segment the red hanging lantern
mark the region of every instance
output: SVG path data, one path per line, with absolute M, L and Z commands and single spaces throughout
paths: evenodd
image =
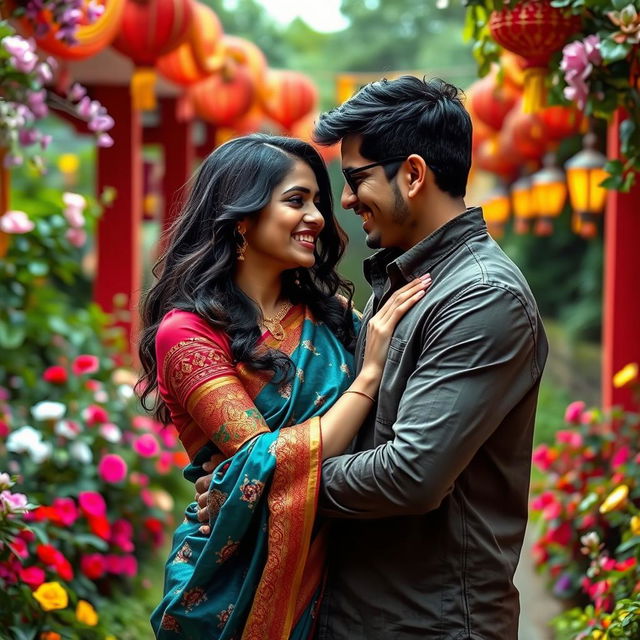
M 267 77 L 267 91 L 263 104 L 265 112 L 274 120 L 286 129 L 290 129 L 292 125 L 314 110 L 318 96 L 316 87 L 306 75 L 295 71 L 283 70 L 269 70 Z
M 35 38 L 37 45 L 43 50 L 59 58 L 69 60 L 81 60 L 95 55 L 110 44 L 117 35 L 125 5 L 125 0 L 103 0 L 104 10 L 103 14 L 90 24 L 86 16 L 86 10 L 89 3 L 85 1 L 83 6 L 84 14 L 80 24 L 76 30 L 75 35 L 76 43 L 72 45 L 66 43 L 56 37 L 60 26 L 53 22 L 50 11 L 39 11 L 36 21 L 47 24 L 50 28 L 44 36 Z M 32 21 L 24 18 L 20 22 L 20 26 L 26 35 L 33 36 L 34 32 Z
M 233 128 L 237 120 L 249 111 L 254 101 L 255 93 L 254 86 L 247 70 L 242 66 L 238 65 L 231 73 L 218 73 L 195 85 L 189 89 L 189 95 L 196 112 L 200 117 L 220 127 L 228 127 Z
M 498 135 L 482 143 L 475 154 L 474 161 L 475 168 L 495 174 L 510 182 L 513 179 L 519 170 L 519 163 L 512 153 L 508 153 L 502 148 Z
M 259 101 L 262 101 L 266 90 L 266 82 L 268 67 L 267 60 L 263 52 L 251 41 L 236 36 L 226 35 L 222 37 L 221 45 L 224 56 L 229 58 L 239 64 L 245 66 L 253 83 L 254 88 Z
M 509 51 L 518 54 L 525 60 L 524 83 L 524 109 L 530 113 L 538 111 L 545 105 L 545 90 L 544 83 L 550 57 L 563 46 L 569 37 L 579 30 L 581 23 L 581 16 L 571 15 L 561 9 L 553 7 L 550 0 L 524 0 L 517 4 L 492 12 L 489 23 L 491 34 L 496 42 Z
M 161 74 L 172 82 L 181 86 L 187 87 L 203 80 L 213 73 L 220 70 L 224 61 L 222 53 L 221 41 L 223 34 L 222 26 L 216 14 L 206 5 L 194 2 L 194 17 L 188 40 L 169 53 L 159 58 L 156 65 Z
M 188 37 L 193 17 L 193 0 L 127 0 L 118 35 L 113 44 L 114 48 L 133 60 L 137 67 L 131 82 L 131 88 L 134 105 L 137 109 L 155 109 L 155 72 L 154 67 L 159 57 L 175 49 Z
M 548 137 L 542 120 L 535 114 L 526 113 L 517 105 L 506 118 L 500 135 L 505 146 L 512 146 L 519 157 L 525 160 L 531 160 L 540 161 L 548 148 Z
M 544 124 L 548 137 L 555 141 L 559 141 L 565 138 L 578 134 L 583 127 L 585 119 L 582 113 L 577 108 L 558 105 L 559 106 L 550 106 L 540 111 L 538 115 Z
M 469 90 L 469 104 L 477 119 L 495 131 L 500 130 L 507 115 L 513 108 L 521 95 L 513 85 L 505 83 L 499 84 L 496 71 L 492 71 L 488 75 L 474 83 Z
M 291 130 L 292 135 L 312 145 L 320 155 L 326 164 L 328 164 L 340 156 L 340 144 L 338 143 L 328 146 L 318 144 L 313 141 L 313 131 L 316 123 L 319 118 L 319 112 L 309 114 L 294 124 Z

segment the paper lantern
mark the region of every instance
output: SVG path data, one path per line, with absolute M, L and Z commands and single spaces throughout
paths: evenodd
M 469 96 L 469 105 L 478 120 L 494 130 L 500 130 L 507 115 L 513 108 L 519 99 L 520 95 L 513 85 L 499 82 L 496 71 L 494 70 L 471 86 L 468 92 Z
M 155 109 L 155 65 L 158 59 L 176 48 L 186 40 L 191 28 L 194 10 L 192 0 L 127 0 L 122 18 L 119 33 L 113 44 L 114 48 L 133 60 L 137 68 L 132 79 L 131 87 L 134 107 L 138 109 Z
M 314 142 L 312 134 L 316 123 L 319 118 L 319 113 L 315 112 L 306 116 L 294 124 L 291 130 L 292 135 L 305 141 L 314 146 L 323 159 L 326 164 L 328 164 L 340 156 L 340 144 L 338 143 L 328 146 L 318 144 Z
M 169 53 L 159 58 L 156 65 L 159 72 L 170 81 L 181 86 L 187 87 L 203 80 L 210 75 L 222 68 L 224 62 L 223 51 L 221 44 L 223 33 L 222 25 L 216 14 L 206 5 L 194 2 L 194 17 L 188 40 Z
M 50 11 L 39 11 L 37 21 L 48 24 L 50 28 L 44 36 L 35 38 L 37 45 L 43 50 L 59 58 L 67 60 L 80 60 L 93 56 L 112 43 L 118 32 L 125 5 L 125 0 L 103 0 L 104 10 L 103 14 L 90 24 L 86 17 L 86 7 L 90 2 L 83 2 L 85 14 L 75 33 L 76 43 L 71 45 L 64 42 L 56 37 L 59 27 L 53 20 Z M 24 18 L 19 21 L 21 29 L 26 35 L 34 37 L 34 30 L 31 20 Z
M 489 232 L 493 237 L 501 237 L 504 232 L 504 228 L 509 218 L 511 209 L 509 194 L 503 186 L 497 186 L 487 197 L 482 204 L 483 215 Z
M 305 75 L 296 71 L 282 70 L 269 70 L 267 76 L 267 91 L 263 101 L 263 107 L 268 116 L 287 129 L 313 111 L 316 105 L 318 97 L 317 89 L 311 80 Z
M 511 146 L 522 160 L 540 160 L 547 150 L 548 142 L 544 125 L 541 119 L 535 114 L 526 113 L 517 105 L 505 120 L 503 129 L 500 135 L 505 146 Z
M 512 154 L 506 153 L 500 142 L 498 135 L 484 142 L 478 147 L 477 151 L 474 155 L 474 167 L 498 175 L 506 180 L 510 180 L 517 174 L 519 167 L 519 160 Z
M 538 115 L 544 125 L 548 137 L 555 141 L 559 141 L 565 138 L 570 137 L 579 133 L 583 126 L 585 119 L 582 113 L 577 108 L 558 105 L 559 106 L 549 106 L 540 111 Z
M 258 100 L 262 101 L 266 88 L 266 83 L 268 67 L 266 58 L 263 52 L 253 42 L 236 36 L 228 35 L 224 35 L 221 42 L 223 54 L 237 63 L 246 67 L 253 84 Z
M 220 127 L 228 127 L 233 128 L 236 121 L 249 111 L 253 103 L 255 95 L 255 89 L 246 67 L 239 65 L 233 69 L 232 73 L 217 73 L 190 88 L 189 95 L 196 112 L 200 117 Z
M 541 110 L 545 103 L 545 88 L 544 83 L 549 60 L 581 26 L 581 16 L 570 15 L 566 11 L 552 6 L 551 0 L 524 0 L 514 6 L 507 6 L 492 12 L 489 22 L 489 28 L 494 40 L 505 49 L 520 56 L 525 60 L 524 83 L 524 110 L 531 113 Z

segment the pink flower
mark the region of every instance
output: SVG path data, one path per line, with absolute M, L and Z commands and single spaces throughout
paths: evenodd
M 103 148 L 111 148 L 114 144 L 114 140 L 109 134 L 105 133 L 101 133 L 97 139 L 97 146 Z
M 134 550 L 134 546 L 131 540 L 133 536 L 133 528 L 131 524 L 128 520 L 120 519 L 112 524 L 110 542 L 118 546 L 122 551 L 131 552 Z
M 79 356 L 72 362 L 72 371 L 77 376 L 94 373 L 99 370 L 99 360 L 95 355 L 84 354 Z
M 548 536 L 549 541 L 557 544 L 561 546 L 567 546 L 571 540 L 572 532 L 570 524 L 564 521 L 562 524 L 555 528 L 550 530 Z
M 43 569 L 36 566 L 26 568 L 22 568 L 19 573 L 20 580 L 31 589 L 34 590 L 38 588 L 45 580 L 45 573 Z
M 78 496 L 78 501 L 81 509 L 85 516 L 89 516 L 98 517 L 106 515 L 106 504 L 102 494 L 95 492 L 81 492 Z
M 17 210 L 10 210 L 0 217 L 0 230 L 8 234 L 22 234 L 31 232 L 35 227 L 35 223 L 29 219 L 28 215 L 25 212 Z
M 83 417 L 86 421 L 89 426 L 94 425 L 100 423 L 109 422 L 109 417 L 107 412 L 104 408 L 97 405 L 90 405 L 83 411 Z
M 9 514 L 14 513 L 19 513 L 23 511 L 27 508 L 28 500 L 25 494 L 17 493 L 11 493 L 9 490 L 0 491 L 0 513 L 4 512 Z
M 556 442 L 566 444 L 571 447 L 576 449 L 581 447 L 583 443 L 583 439 L 581 434 L 577 432 L 569 430 L 560 430 L 556 432 Z
M 101 478 L 108 483 L 118 483 L 124 480 L 127 474 L 127 465 L 121 456 L 114 454 L 108 454 L 103 456 L 98 466 L 98 471 Z
M 598 36 L 593 34 L 581 41 L 575 41 L 566 45 L 563 50 L 563 58 L 560 66 L 564 73 L 567 86 L 564 90 L 564 94 L 567 99 L 576 102 L 581 110 L 585 106 L 589 93 L 589 87 L 587 80 L 591 74 L 594 65 L 601 65 L 600 42 Z
M 156 469 L 159 473 L 163 475 L 169 473 L 173 466 L 173 457 L 171 453 L 167 451 L 163 451 L 160 455 L 156 464 Z
M 86 244 L 87 238 L 87 233 L 82 229 L 70 228 L 65 232 L 65 236 L 68 242 L 73 246 L 77 248 L 81 248 Z
M 79 516 L 78 510 L 74 501 L 72 498 L 58 497 L 60 498 L 55 498 L 51 506 L 52 509 L 55 514 L 56 521 L 67 527 L 71 526 Z
M 155 421 L 147 416 L 139 415 L 133 417 L 131 423 L 134 429 L 139 430 L 149 431 L 153 430 Z
M 131 577 L 136 577 L 138 569 L 137 559 L 132 555 L 126 555 L 121 557 L 121 574 Z
M 155 457 L 160 451 L 160 447 L 156 438 L 151 433 L 145 433 L 140 436 L 134 441 L 133 446 L 134 450 L 142 457 Z
M 623 446 L 614 454 L 611 460 L 611 467 L 616 468 L 624 464 L 629 460 L 630 456 L 630 450 L 628 446 Z
M 541 444 L 534 450 L 532 458 L 534 464 L 544 471 L 548 470 L 557 456 L 557 454 L 545 444 Z
M 583 401 L 576 401 L 569 404 L 566 409 L 564 419 L 567 422 L 573 424 L 579 424 L 582 415 L 585 409 L 586 405 Z

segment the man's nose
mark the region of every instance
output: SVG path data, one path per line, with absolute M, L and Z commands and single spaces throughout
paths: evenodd
M 343 209 L 347 210 L 352 209 L 358 200 L 357 196 L 353 192 L 350 186 L 345 183 L 341 195 L 341 205 Z

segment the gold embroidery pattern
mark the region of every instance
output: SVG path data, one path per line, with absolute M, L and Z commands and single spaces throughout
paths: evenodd
M 226 378 L 224 384 L 220 378 L 203 384 L 189 399 L 187 408 L 190 414 L 218 447 L 225 456 L 230 456 L 236 453 L 239 448 L 251 438 L 261 433 L 269 432 L 269 428 L 261 415 L 257 410 L 241 384 L 234 379 Z
M 276 450 L 277 464 L 268 497 L 269 512 L 268 555 L 247 621 L 242 636 L 242 640 L 263 640 L 267 638 L 287 638 L 293 625 L 296 602 L 307 560 L 316 508 L 316 492 L 319 479 L 321 450 L 318 418 L 313 418 L 292 429 L 282 430 L 278 436 Z M 279 602 L 279 607 L 273 607 L 273 602 Z
M 234 373 L 227 356 L 222 349 L 213 343 L 201 337 L 195 337 L 180 342 L 173 346 L 166 354 L 163 365 L 164 378 L 168 386 L 179 401 L 184 402 L 191 392 L 203 382 L 224 375 Z
M 302 346 L 310 351 L 316 356 L 320 355 L 320 354 L 310 340 L 307 340 L 303 341 Z

